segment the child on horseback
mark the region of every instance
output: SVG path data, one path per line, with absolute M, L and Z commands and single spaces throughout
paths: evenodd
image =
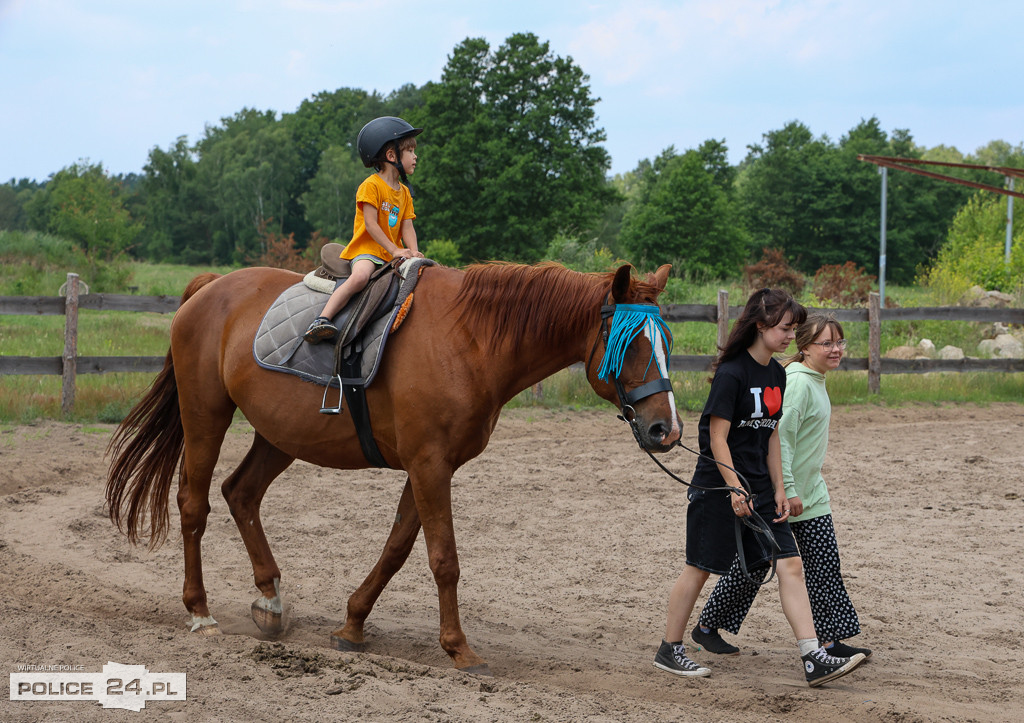
M 341 253 L 341 258 L 351 260 L 351 275 L 335 288 L 321 313 L 309 326 L 303 337 L 305 341 L 314 344 L 337 337 L 338 330 L 331 320 L 356 294 L 365 287 L 375 269 L 395 258 L 422 258 L 423 254 L 418 251 L 416 234 L 413 224 L 415 216 L 411 191 L 408 186 L 407 175 L 413 173 L 417 164 L 416 138 L 422 131 L 399 118 L 387 116 L 372 120 L 363 127 L 357 137 L 357 146 L 360 157 L 366 167 L 373 167 L 376 171 L 359 186 L 356 195 L 357 208 L 352 239 Z

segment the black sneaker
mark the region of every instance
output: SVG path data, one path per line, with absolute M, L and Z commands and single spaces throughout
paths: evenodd
M 677 675 L 687 677 L 704 677 L 711 675 L 711 670 L 700 666 L 686 656 L 684 644 L 680 643 L 671 644 L 663 640 L 654 660 L 653 665 L 658 668 Z
M 691 631 L 691 638 L 706 650 L 713 653 L 721 655 L 739 655 L 739 648 L 729 643 L 723 639 L 717 629 L 711 629 L 707 632 L 703 631 L 699 624 Z
M 832 655 L 842 657 L 852 657 L 857 654 L 863 654 L 866 660 L 871 657 L 872 653 L 870 649 L 851 646 L 846 644 L 841 641 L 836 641 L 832 647 L 826 648 L 826 652 Z
M 851 657 L 838 657 L 831 655 L 823 648 L 819 648 L 802 657 L 807 682 L 812 687 L 816 687 L 845 675 L 850 672 L 865 659 L 864 655 L 859 653 Z
M 316 317 L 310 324 L 302 338 L 310 344 L 316 344 L 321 341 L 333 339 L 338 333 L 338 329 L 325 317 Z

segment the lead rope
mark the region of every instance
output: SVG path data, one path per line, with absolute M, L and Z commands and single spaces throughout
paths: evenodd
M 620 355 L 618 368 L 611 362 L 612 352 L 609 348 L 609 340 L 612 330 L 609 320 L 615 316 L 617 304 L 610 303 L 610 291 L 601 310 L 601 331 L 592 348 L 585 368 L 590 369 L 597 347 L 598 341 L 604 339 L 605 353 L 598 375 L 604 370 L 606 376 L 611 375 L 621 406 L 619 418 L 628 423 L 636 441 L 642 450 L 671 478 L 685 486 L 710 491 L 725 491 L 731 494 L 741 495 L 751 511 L 751 516 L 735 517 L 735 539 L 741 571 L 746 579 L 755 587 L 759 587 L 771 581 L 776 575 L 776 552 L 782 551 L 768 524 L 753 507 L 754 496 L 748 482 L 736 469 L 725 464 L 712 457 L 693 450 L 678 442 L 675 444 L 692 453 L 734 471 L 743 486 L 743 490 L 728 486 L 710 488 L 693 485 L 680 478 L 663 465 L 644 445 L 635 421 L 635 411 L 629 402 L 636 401 L 629 398 L 619 378 L 621 367 L 621 357 L 635 334 L 623 343 L 618 343 Z M 754 537 L 763 556 L 770 558 L 770 575 L 761 582 L 756 581 L 749 572 L 742 543 L 742 524 L 759 534 Z M 662 383 L 671 391 L 671 382 L 664 377 L 644 387 L 650 387 L 643 396 L 666 390 Z M 627 305 L 631 313 L 652 313 L 641 308 L 648 305 Z M 768 540 L 772 549 L 765 546 L 762 536 Z M 658 321 L 664 326 L 659 314 Z M 633 413 L 628 416 L 627 410 Z
M 625 417 L 625 406 L 619 418 L 628 423 L 640 448 L 671 478 L 685 486 L 707 491 L 723 491 L 741 496 L 751 511 L 751 515 L 742 517 L 735 516 L 734 530 L 738 557 L 743 575 L 752 585 L 759 587 L 770 582 L 775 577 L 777 562 L 775 553 L 782 551 L 769 526 L 752 505 L 755 496 L 750 490 L 750 486 L 745 477 L 734 468 L 710 456 L 691 449 L 677 441 L 677 445 L 699 457 L 709 460 L 734 472 L 743 486 L 743 490 L 728 485 L 716 487 L 705 487 L 689 483 L 677 476 L 656 458 L 642 443 L 634 419 Z M 759 534 L 754 537 L 762 554 L 770 559 L 770 575 L 760 583 L 754 579 L 748 568 L 742 542 L 742 524 Z M 762 536 L 768 540 L 771 550 L 766 546 Z

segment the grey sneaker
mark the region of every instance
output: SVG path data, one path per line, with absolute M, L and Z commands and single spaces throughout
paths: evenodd
M 663 640 L 655 657 L 653 665 L 662 670 L 684 677 L 705 677 L 711 675 L 711 670 L 700 666 L 686 656 L 684 646 L 681 642 L 671 644 Z
M 702 646 L 706 650 L 713 653 L 723 655 L 739 655 L 739 648 L 729 643 L 723 639 L 717 629 L 711 629 L 705 633 L 698 624 L 691 632 L 691 637 L 693 641 Z
M 830 655 L 823 647 L 802 656 L 806 680 L 811 687 L 816 687 L 845 675 L 853 670 L 858 665 L 865 660 L 865 656 L 859 653 L 851 657 L 838 657 Z
M 322 341 L 332 339 L 338 335 L 338 329 L 326 318 L 321 316 L 312 321 L 303 336 L 303 338 L 307 343 L 316 344 Z

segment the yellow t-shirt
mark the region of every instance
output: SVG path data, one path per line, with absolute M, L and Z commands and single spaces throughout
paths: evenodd
M 411 194 L 406 186 L 400 183 L 398 191 L 392 188 L 375 172 L 359 186 L 356 196 L 357 208 L 352 239 L 341 252 L 341 259 L 352 259 L 361 254 L 370 254 L 386 261 L 392 260 L 392 255 L 385 249 L 367 232 L 364 220 L 364 204 L 377 209 L 377 218 L 379 226 L 398 247 L 405 248 L 401 235 L 401 227 L 404 220 L 415 218 Z

